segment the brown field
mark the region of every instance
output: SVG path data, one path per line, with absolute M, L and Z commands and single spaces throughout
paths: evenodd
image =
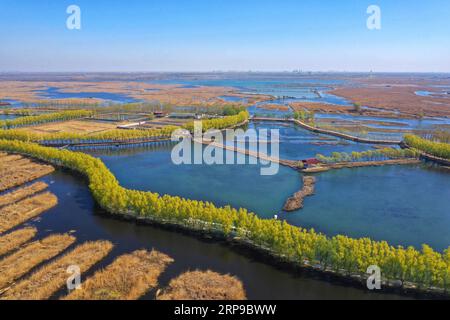
M 24 159 L 23 158 L 23 157 L 19 155 L 14 155 L 2 154 L 0 157 L 1 162 L 0 164 L 0 168 L 1 168 L 7 165 L 8 162 L 15 162 L 18 160 Z
M 373 84 L 355 88 L 338 88 L 330 92 L 332 94 L 346 98 L 346 99 L 364 106 L 383 109 L 387 111 L 397 110 L 408 116 L 417 117 L 425 116 L 438 117 L 450 117 L 450 95 L 448 98 L 442 97 L 425 97 L 416 95 L 415 91 L 434 91 L 428 87 L 410 84 L 387 84 Z
M 0 208 L 0 234 L 19 225 L 26 221 L 31 219 L 39 215 L 53 207 L 57 204 L 58 200 L 56 196 L 51 193 L 47 192 L 47 193 L 37 195 L 26 199 L 11 205 Z
M 141 250 L 119 257 L 110 265 L 103 270 L 97 272 L 95 275 L 84 282 L 80 290 L 76 290 L 63 299 L 68 300 L 135 300 L 142 296 L 149 290 L 157 286 L 159 276 L 173 260 L 173 259 L 166 255 L 156 251 L 149 251 Z
M 0 237 L 0 256 L 4 255 L 18 248 L 33 238 L 37 234 L 37 229 L 33 228 L 25 228 L 13 232 L 4 236 Z
M 53 172 L 54 168 L 49 165 L 40 164 L 32 161 L 32 160 L 16 155 L 0 155 L 0 192 L 7 190 L 12 188 L 34 180 L 49 174 Z
M 171 280 L 168 287 L 164 289 L 162 293 L 157 296 L 157 300 L 245 300 L 246 296 L 242 282 L 236 278 L 229 275 L 223 275 L 210 271 L 203 272 L 199 271 L 192 272 L 187 272 L 174 279 Z
M 107 81 L 103 82 L 92 82 L 70 81 L 53 82 L 49 81 L 0 81 L 0 99 L 11 99 L 31 103 L 42 102 L 42 98 L 36 90 L 44 90 L 49 87 L 59 87 L 61 92 L 73 93 L 78 92 L 105 92 L 123 94 L 127 95 L 139 100 L 155 101 L 156 100 L 164 104 L 178 105 L 207 106 L 240 105 L 241 103 L 226 102 L 218 97 L 222 96 L 230 95 L 242 97 L 248 99 L 249 105 L 257 102 L 269 100 L 272 97 L 261 95 L 247 95 L 239 93 L 234 88 L 220 87 L 203 87 L 185 88 L 179 85 L 172 85 L 152 84 L 141 82 L 120 81 L 116 82 Z M 98 99 L 80 99 L 86 102 L 92 100 L 92 104 L 98 103 Z M 73 99 L 64 99 L 69 101 Z
M 70 121 L 50 123 L 18 129 L 20 130 L 39 134 L 46 133 L 60 133 L 60 132 L 85 134 L 96 133 L 116 129 L 118 124 L 116 123 L 109 123 L 97 121 L 72 120 Z
M 42 191 L 46 189 L 48 186 L 46 183 L 42 182 L 37 182 L 29 186 L 25 187 L 24 187 L 9 193 L 0 196 L 0 207 L 1 207 L 12 204 L 18 201 L 22 200 L 26 198 Z
M 5 300 L 40 300 L 49 299 L 55 293 L 65 285 L 68 278 L 67 268 L 72 265 L 76 265 L 80 267 L 81 275 L 109 254 L 113 247 L 112 243 L 105 241 L 97 241 L 95 242 L 89 242 L 82 244 L 63 256 L 44 266 L 28 277 L 10 287 L 0 299 Z
M 33 268 L 45 261 L 54 257 L 63 251 L 75 242 L 75 238 L 68 235 L 52 235 L 44 239 L 31 243 L 18 251 L 6 257 L 0 261 L 0 289 L 5 289 L 5 287 L 10 286 L 15 281 L 27 273 Z

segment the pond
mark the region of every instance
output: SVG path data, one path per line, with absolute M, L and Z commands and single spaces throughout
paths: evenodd
M 95 272 L 111 263 L 117 256 L 137 250 L 144 249 L 150 250 L 155 249 L 171 256 L 176 261 L 169 266 L 159 279 L 160 288 L 166 286 L 171 279 L 188 270 L 213 270 L 217 272 L 236 276 L 243 282 L 248 299 L 265 299 L 269 300 L 286 299 L 405 299 L 405 297 L 394 294 L 368 292 L 364 290 L 348 286 L 342 283 L 319 279 L 310 275 L 299 272 L 295 273 L 280 269 L 265 262 L 250 252 L 232 247 L 222 242 L 198 239 L 194 237 L 150 226 L 138 225 L 134 223 L 114 219 L 97 207 L 83 179 L 60 170 L 40 180 L 50 183 L 49 189 L 60 199 L 58 205 L 34 220 L 28 223 L 38 228 L 37 238 L 42 238 L 50 234 L 63 233 L 74 231 L 78 243 L 99 240 L 109 240 L 114 244 L 114 248 L 110 255 L 87 273 L 83 274 L 83 278 L 87 278 Z M 154 290 L 145 295 L 144 299 L 154 299 Z

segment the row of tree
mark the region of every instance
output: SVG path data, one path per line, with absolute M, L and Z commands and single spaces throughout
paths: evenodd
M 420 251 L 412 247 L 394 247 L 385 242 L 378 242 L 367 238 L 361 239 L 353 239 L 346 236 L 337 236 L 330 238 L 313 230 L 307 230 L 290 225 L 286 221 L 262 219 L 244 209 L 235 209 L 228 206 L 219 208 L 211 203 L 184 199 L 167 195 L 161 196 L 155 193 L 126 189 L 120 186 L 118 181 L 101 160 L 85 154 L 41 146 L 37 144 L 18 141 L 0 140 L 0 150 L 26 155 L 80 172 L 88 178 L 90 190 L 101 207 L 114 214 L 123 214 L 146 218 L 162 223 L 167 223 L 202 232 L 219 232 L 227 236 L 234 236 L 252 245 L 269 251 L 299 265 L 314 265 L 323 269 L 345 272 L 349 275 L 355 273 L 365 273 L 370 265 L 376 265 L 380 267 L 385 278 L 414 282 L 424 287 L 434 286 L 450 289 L 450 248 L 442 253 L 437 252 L 425 244 Z
M 450 160 L 450 144 L 441 142 L 436 142 L 428 140 L 412 134 L 407 134 L 409 135 L 405 135 L 404 140 L 408 146 L 414 148 L 431 155 L 442 158 Z
M 88 134 L 71 132 L 45 133 L 38 133 L 21 130 L 17 130 L 13 129 L 5 130 L 0 129 L 0 139 L 27 141 L 38 142 L 42 144 L 53 145 L 84 143 L 89 143 L 128 142 L 136 142 L 147 139 L 156 138 L 169 138 L 173 132 L 180 128 L 175 126 L 166 126 L 159 129 L 128 130 L 118 129 Z M 204 131 L 211 129 L 222 129 L 234 126 L 244 122 L 249 118 L 248 112 L 244 111 L 236 115 L 220 118 L 202 121 L 202 126 Z M 62 114 L 69 116 L 81 115 L 82 114 L 74 111 L 64 111 L 64 112 L 48 115 L 59 115 L 55 118 L 62 118 Z M 184 128 L 193 131 L 194 123 L 192 122 L 185 125 Z M 35 117 L 26 117 L 17 119 L 18 120 L 28 118 L 37 118 Z
M 32 125 L 36 125 L 51 122 L 60 121 L 64 121 L 92 116 L 94 114 L 92 111 L 82 110 L 72 110 L 68 111 L 65 111 L 53 113 L 48 113 L 39 115 L 27 116 L 14 119 L 10 120 L 6 120 L 0 121 L 0 128 L 7 129 L 15 128 Z
M 229 128 L 243 123 L 249 119 L 249 115 L 248 111 L 242 111 L 237 114 L 231 116 L 227 116 L 220 118 L 205 120 L 202 121 L 202 128 L 204 132 L 211 129 L 215 129 L 219 130 Z M 191 122 L 184 125 L 183 128 L 193 132 L 194 128 L 194 122 Z
M 87 143 L 130 142 L 135 142 L 147 139 L 166 138 L 170 137 L 174 130 L 179 128 L 175 126 L 167 126 L 160 129 L 130 130 L 115 129 L 107 131 L 85 134 L 73 132 L 43 133 L 38 133 L 21 130 L 12 129 L 10 130 L 0 130 L 0 139 L 28 141 L 38 142 L 42 144 L 51 145 Z
M 384 148 L 382 149 L 370 150 L 362 152 L 353 152 L 349 153 L 341 152 L 333 152 L 330 156 L 326 156 L 319 154 L 315 157 L 320 161 L 324 163 L 354 162 L 367 161 L 378 161 L 390 159 L 417 158 L 421 155 L 416 150 L 412 149 L 404 149 Z

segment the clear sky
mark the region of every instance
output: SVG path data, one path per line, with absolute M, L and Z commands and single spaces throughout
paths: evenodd
M 0 71 L 182 71 L 243 70 L 277 71 L 297 69 L 319 71 L 393 71 L 450 72 L 450 0 L 209 0 L 0 0 Z M 366 26 L 368 5 L 377 4 L 382 12 L 381 30 L 369 30 Z M 74 4 L 81 8 L 81 30 L 67 30 L 67 7 Z

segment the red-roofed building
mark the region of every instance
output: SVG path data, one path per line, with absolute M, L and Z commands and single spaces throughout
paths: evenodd
M 318 159 L 314 158 L 311 158 L 309 159 L 302 160 L 303 163 L 305 167 L 315 166 L 321 163 L 320 162 Z

